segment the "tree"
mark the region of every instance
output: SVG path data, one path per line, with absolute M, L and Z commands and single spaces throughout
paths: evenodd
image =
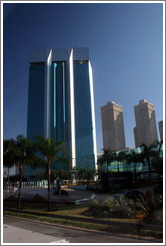
M 154 145 L 156 148 L 160 157 L 163 157 L 163 140 L 159 141 L 161 142 L 157 141 L 155 142 Z
M 61 171 L 56 174 L 62 178 L 62 179 L 66 179 L 69 180 L 70 179 L 70 175 L 69 172 L 65 171 L 66 170 L 59 170 Z
M 124 165 L 124 161 L 128 160 L 127 159 L 127 155 L 123 152 L 119 152 L 118 155 L 117 153 L 115 158 L 117 162 L 118 170 L 118 174 L 119 172 L 119 165 L 122 161 L 123 163 L 123 167 Z
M 64 157 L 59 154 L 65 153 L 67 156 L 67 151 L 62 142 L 55 142 L 52 140 L 48 138 L 46 139 L 43 137 L 36 137 L 35 148 L 41 161 L 42 165 L 46 167 L 48 183 L 48 211 L 52 210 L 51 209 L 51 179 L 50 181 L 51 175 L 51 165 L 53 162 L 64 163 L 64 162 L 68 164 L 69 164 L 69 160 L 66 156 Z
M 162 156 L 158 156 L 158 158 L 154 158 L 152 162 L 152 166 L 155 170 L 156 172 L 159 176 L 158 175 L 159 179 L 159 185 L 161 182 L 161 175 L 163 175 L 163 157 Z
M 155 170 L 156 172 L 159 176 L 159 185 L 161 182 L 161 175 L 163 175 L 163 151 L 162 149 L 163 145 L 163 141 L 157 141 L 156 144 L 157 151 L 155 152 L 157 152 L 154 157 L 152 161 L 152 166 Z
M 11 149 L 14 144 L 14 140 L 12 139 L 8 139 L 10 140 L 3 140 L 3 163 L 4 167 L 7 167 L 8 171 L 8 190 L 9 188 L 9 184 L 10 178 L 9 180 L 10 174 L 10 169 L 13 165 L 14 167 L 14 162 L 12 158 Z
M 9 160 L 12 165 L 16 164 L 18 166 L 19 170 L 19 178 L 20 176 L 19 183 L 19 188 L 18 199 L 17 208 L 20 209 L 21 203 L 21 196 L 22 184 L 24 169 L 25 165 L 32 164 L 33 158 L 33 157 L 35 158 L 33 154 L 34 153 L 33 148 L 31 141 L 27 139 L 22 135 L 18 135 L 16 139 L 17 140 L 10 140 L 10 143 L 8 151 L 5 155 L 4 153 L 4 163 L 8 162 L 7 161 L 7 158 L 9 158 Z
M 95 173 L 96 175 L 96 170 L 94 169 L 89 169 L 91 170 L 87 170 L 85 173 L 85 179 L 87 179 L 87 184 L 89 184 L 91 179 L 94 179 Z
M 134 165 L 134 174 L 135 184 L 137 180 L 136 169 L 136 163 L 140 162 L 139 161 L 139 154 L 135 153 L 135 151 L 131 151 L 131 153 L 127 155 L 127 159 L 128 163 L 131 163 L 129 164 L 133 163 Z
M 143 165 L 144 164 L 144 160 L 146 160 L 148 165 L 149 173 L 149 179 L 151 182 L 151 163 L 153 158 L 157 158 L 158 156 L 158 151 L 156 149 L 157 146 L 155 142 L 154 144 L 149 145 L 151 146 L 144 145 L 146 144 L 141 144 L 141 154 L 140 156 L 142 160 Z
M 104 153 L 103 154 L 98 160 L 98 164 L 102 165 L 101 166 L 106 163 L 107 167 L 107 174 L 109 170 L 108 169 L 108 165 L 109 167 L 110 163 L 114 161 L 116 157 L 116 153 L 108 150 L 104 149 Z
M 159 141 L 157 140 L 155 141 L 154 141 L 152 145 L 153 145 L 155 149 L 156 149 L 160 152 L 162 152 L 163 142 L 163 140 Z

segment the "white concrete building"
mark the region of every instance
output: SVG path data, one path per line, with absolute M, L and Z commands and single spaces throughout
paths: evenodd
M 155 141 L 158 140 L 157 130 L 156 123 L 155 114 L 154 105 L 143 99 L 144 100 L 140 100 L 138 105 L 134 106 L 134 109 L 136 126 L 134 129 L 135 147 L 139 147 L 141 144 L 145 144 L 149 146 L 151 144 Z
M 125 138 L 124 131 L 123 114 L 123 110 L 122 106 L 118 105 L 115 103 L 111 101 L 101 108 L 102 127 L 103 137 L 103 148 L 112 151 L 118 151 L 124 149 L 125 149 Z

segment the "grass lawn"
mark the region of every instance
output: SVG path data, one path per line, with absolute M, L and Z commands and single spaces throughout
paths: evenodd
M 4 215 L 17 217 L 34 220 L 44 222 L 64 225 L 77 227 L 82 228 L 91 229 L 116 233 L 125 234 L 131 234 L 137 236 L 158 238 L 162 239 L 162 232 L 153 231 L 141 230 L 136 230 L 134 227 L 133 230 L 127 228 L 116 226 L 92 223 L 79 221 L 73 221 L 66 219 L 52 218 L 48 217 L 19 213 L 17 213 L 17 211 L 12 212 L 6 211 L 4 211 Z M 81 215 L 83 212 L 89 208 L 87 205 L 81 204 L 78 205 L 74 204 L 57 204 L 53 203 L 52 205 L 52 209 L 51 214 L 66 215 L 78 217 L 88 217 Z M 47 212 L 47 203 L 30 203 L 22 202 L 22 207 L 21 205 L 22 210 L 37 212 Z M 17 205 L 17 204 L 16 200 L 15 202 L 4 202 L 4 208 L 16 209 Z M 118 219 L 118 221 L 129 222 L 129 219 Z M 131 222 L 136 222 L 139 220 L 133 220 L 132 218 Z M 116 220 L 115 218 L 113 219 L 109 219 L 112 220 Z
M 77 205 L 75 204 L 62 204 L 52 203 L 51 210 L 51 212 L 49 213 L 64 215 L 68 215 L 77 216 L 79 215 L 87 209 L 90 208 L 86 205 L 82 204 Z M 36 212 L 47 212 L 47 207 L 48 207 L 47 203 L 30 203 L 22 202 L 21 205 L 21 209 L 24 210 Z M 17 207 L 17 202 L 4 202 L 4 210 L 5 208 L 16 209 Z
M 147 238 L 161 239 L 163 238 L 163 234 L 162 232 L 143 230 L 137 230 L 133 229 L 133 230 L 126 228 L 122 227 L 99 224 L 90 223 L 77 221 L 73 221 L 65 219 L 52 218 L 26 214 L 23 214 L 15 212 L 4 211 L 4 215 L 9 216 L 16 217 L 33 220 L 40 222 L 50 223 L 52 224 L 59 225 L 63 225 L 81 228 L 94 230 L 110 232 L 111 233 L 121 234 L 122 235 L 129 234 L 133 237 L 138 237 L 136 236 Z

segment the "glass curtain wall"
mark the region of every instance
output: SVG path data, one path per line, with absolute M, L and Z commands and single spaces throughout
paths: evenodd
M 94 169 L 94 159 L 93 140 L 92 117 L 91 102 L 90 87 L 89 74 L 89 70 L 88 61 L 80 62 L 75 61 L 74 64 L 74 88 L 75 110 L 75 123 L 76 145 L 76 158 L 77 168 L 84 168 L 87 170 Z
M 44 101 L 45 79 L 45 64 L 43 63 L 36 63 L 30 65 L 29 76 L 29 85 L 28 112 L 28 120 L 27 137 L 32 140 L 34 136 L 44 136 Z
M 67 83 L 67 75 L 66 71 L 67 67 L 65 60 L 61 62 L 53 62 L 52 64 L 51 95 L 51 135 L 52 139 L 56 142 L 61 141 L 65 143 L 66 147 L 68 147 L 68 140 L 67 142 L 68 136 L 68 122 L 67 101 L 68 97 L 67 88 L 68 88 Z M 66 170 L 68 169 L 67 165 L 63 163 L 59 163 L 59 164 L 54 163 L 53 165 L 53 169 L 59 170 L 61 169 Z
M 34 140 L 34 136 L 44 136 L 44 104 L 45 84 L 45 65 L 44 61 L 39 63 L 32 63 L 30 64 L 29 73 L 29 83 L 28 104 L 28 118 L 27 137 L 29 139 Z M 34 171 L 33 169 L 26 165 L 24 173 L 28 176 L 36 175 L 44 172 L 45 168 L 41 168 L 37 167 Z

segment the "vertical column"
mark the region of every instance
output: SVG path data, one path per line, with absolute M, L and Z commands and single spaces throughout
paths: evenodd
M 96 131 L 95 118 L 95 114 L 94 99 L 93 86 L 93 82 L 92 69 L 90 61 L 89 62 L 89 71 L 90 87 L 90 91 L 91 105 L 92 115 L 92 119 L 93 135 L 93 139 L 94 153 L 95 169 L 96 171 L 97 169 L 97 150 L 96 135 Z
M 50 113 L 51 102 L 50 95 L 51 77 L 51 68 L 52 54 L 52 50 L 46 50 L 46 65 L 45 72 L 46 70 L 45 77 L 45 96 L 44 113 L 44 136 L 45 138 L 49 138 L 51 137 L 50 135 L 51 131 L 50 126 L 51 126 L 50 117 L 51 116 Z
M 64 126 L 63 130 L 63 134 L 64 142 L 66 138 L 65 133 L 65 126 L 66 128 L 65 123 L 66 119 L 65 118 L 66 110 L 65 106 L 66 102 L 65 104 L 66 99 L 65 86 L 65 79 L 66 81 L 65 72 L 65 64 L 63 61 L 62 66 L 63 80 L 63 128 Z
M 52 119 L 51 125 L 52 129 L 51 132 L 51 136 L 54 141 L 57 141 L 56 137 L 57 137 L 56 133 L 57 121 L 57 114 L 56 116 L 57 112 L 56 103 L 57 97 L 56 99 L 57 83 L 57 64 L 55 63 L 53 63 L 52 75 L 53 81 L 51 81 L 51 87 L 52 85 L 51 94 L 51 112 L 52 116 L 51 120 Z
M 71 159 L 71 169 L 76 166 L 76 162 L 75 139 L 75 115 L 74 98 L 74 83 L 73 66 L 73 50 L 72 48 L 69 57 L 69 73 L 70 89 L 70 106 L 71 122 Z

